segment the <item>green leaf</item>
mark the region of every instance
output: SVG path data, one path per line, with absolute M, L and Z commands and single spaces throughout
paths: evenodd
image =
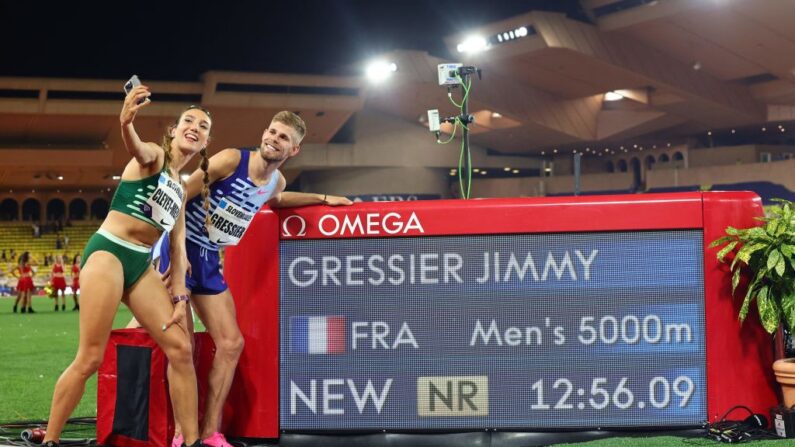
M 736 288 L 738 285 L 740 281 L 741 277 L 741 269 L 736 269 L 733 274 L 732 279 L 732 295 L 734 295 Z
M 745 293 L 745 297 L 743 299 L 743 304 L 740 310 L 740 314 L 737 316 L 741 319 L 739 320 L 743 322 L 748 315 L 748 309 L 756 296 L 756 295 L 759 290 L 760 281 L 764 276 L 763 274 L 757 273 L 748 285 L 748 289 Z
M 791 258 L 795 252 L 795 246 L 786 244 L 783 244 L 780 248 L 780 250 L 785 257 Z
M 771 334 L 776 331 L 780 323 L 780 311 L 774 300 L 771 299 L 768 295 L 769 286 L 764 286 L 757 295 L 757 306 L 761 322 L 766 331 Z
M 728 226 L 725 231 L 726 234 L 729 235 L 734 235 L 734 236 L 738 235 L 739 231 L 739 230 L 733 227 L 729 226 Z
M 795 329 L 795 292 L 791 292 L 791 293 L 783 297 L 781 301 L 782 315 L 785 322 L 791 333 L 794 327 Z
M 778 225 L 775 232 L 774 236 L 778 237 L 785 233 L 788 229 L 788 222 L 782 221 L 784 220 L 779 220 Z
M 765 278 L 766 276 L 769 271 L 767 268 L 761 268 L 756 271 L 756 273 L 751 282 L 751 284 L 753 284 L 755 288 L 758 288 L 759 286 Z
M 788 294 L 782 297 L 781 302 L 782 318 L 787 324 L 788 328 L 795 327 L 795 291 L 790 291 Z
M 739 257 L 737 256 L 735 256 L 730 266 L 730 270 L 733 271 L 735 271 L 736 267 L 740 264 L 737 264 L 741 261 Z M 739 270 L 738 268 L 737 270 Z
M 771 220 L 765 225 L 765 229 L 766 233 L 772 236 L 774 236 L 775 235 L 779 224 L 778 225 L 778 220 Z
M 732 236 L 724 236 L 722 237 L 717 239 L 711 242 L 708 248 L 714 248 L 725 243 L 736 239 Z
M 723 248 L 717 253 L 717 258 L 720 262 L 724 262 L 724 260 L 725 256 L 729 253 L 736 247 L 739 242 L 740 241 L 733 241 L 731 242 L 730 242 Z
M 764 228 L 760 227 L 753 227 L 746 230 L 742 233 L 746 238 L 746 240 L 755 239 L 761 239 L 767 241 L 772 241 L 773 239 L 767 233 Z
M 756 295 L 754 295 L 757 282 L 753 281 L 749 286 L 745 296 L 740 310 L 738 316 L 739 320 L 742 322 L 746 319 L 749 309 L 750 305 Z
M 767 269 L 770 270 L 774 269 L 782 257 L 781 253 L 776 249 L 774 249 L 768 254 L 767 263 Z
M 775 270 L 777 274 L 781 277 L 783 277 L 785 270 L 786 262 L 786 258 L 782 256 L 781 256 L 778 262 L 775 267 Z
M 737 258 L 749 265 L 750 258 L 753 253 L 759 250 L 767 247 L 769 244 L 761 242 L 760 243 L 756 243 L 744 246 L 739 250 L 737 254 Z

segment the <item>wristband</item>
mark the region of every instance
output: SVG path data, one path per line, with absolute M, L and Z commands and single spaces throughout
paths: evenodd
M 182 301 L 189 302 L 190 298 L 188 294 L 184 294 L 182 295 L 173 296 L 172 299 L 172 304 L 176 304 Z

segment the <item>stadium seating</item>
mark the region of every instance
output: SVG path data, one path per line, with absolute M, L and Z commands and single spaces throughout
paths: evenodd
M 30 252 L 35 273 L 34 284 L 38 287 L 44 286 L 49 279 L 51 266 L 44 266 L 45 255 L 65 255 L 64 264 L 70 266 L 74 255 L 81 254 L 89 238 L 98 229 L 99 221 L 77 221 L 59 231 L 62 241 L 67 235 L 69 239 L 69 246 L 56 251 L 56 234 L 51 232 L 44 234 L 37 238 L 33 237 L 31 223 L 9 222 L 0 223 L 0 251 L 5 249 L 7 258 L 6 262 L 0 261 L 0 283 L 2 283 L 2 277 L 6 275 L 5 285 L 15 287 L 17 279 L 8 274 L 17 266 L 17 261 L 11 261 L 9 257 L 11 248 L 16 251 L 17 257 L 26 251 Z M 70 268 L 66 267 L 68 277 L 70 277 Z

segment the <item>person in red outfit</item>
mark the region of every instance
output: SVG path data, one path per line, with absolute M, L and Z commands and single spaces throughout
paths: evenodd
M 79 311 L 80 308 L 79 303 L 78 292 L 80 287 L 79 284 L 79 278 L 80 270 L 81 256 L 78 254 L 73 257 L 72 274 L 72 291 L 74 304 L 73 311 Z
M 63 258 L 61 255 L 57 255 L 51 271 L 51 284 L 54 290 L 55 296 L 55 305 L 54 310 L 59 311 L 58 301 L 59 303 L 59 296 L 61 300 L 61 310 L 65 312 L 65 296 L 66 282 L 63 265 Z
M 29 252 L 24 252 L 19 258 L 19 263 L 14 271 L 19 279 L 17 284 L 18 296 L 13 307 L 13 312 L 16 313 L 18 305 L 21 305 L 20 313 L 35 313 L 31 306 L 31 296 L 34 288 L 32 276 L 33 274 L 32 268 L 30 264 L 30 257 Z

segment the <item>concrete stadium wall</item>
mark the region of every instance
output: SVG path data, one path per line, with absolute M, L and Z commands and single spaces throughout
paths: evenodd
M 666 169 L 656 165 L 652 170 L 643 170 L 642 176 L 646 189 L 688 186 L 695 186 L 765 181 L 781 184 L 791 191 L 795 191 L 795 159 L 780 160 L 764 163 L 758 162 L 759 152 L 770 152 L 775 160 L 788 153 L 788 148 L 774 147 L 744 146 L 739 151 L 734 148 L 723 148 L 709 149 L 707 153 L 699 155 L 697 162 L 702 166 L 685 169 Z M 516 197 L 574 193 L 574 177 L 570 175 L 556 175 L 552 177 L 535 177 L 516 179 L 490 179 L 476 180 L 473 184 L 473 197 Z M 586 192 L 609 191 L 624 191 L 629 192 L 632 186 L 632 172 L 618 173 L 582 174 L 581 179 L 581 191 Z M 691 156 L 700 150 L 691 152 Z
M 795 191 L 795 160 L 784 160 L 767 163 L 749 163 L 729 165 L 703 167 L 685 170 L 663 170 L 647 172 L 646 183 L 647 188 L 655 188 L 677 186 L 691 186 L 740 183 L 744 182 L 765 181 L 781 184 L 791 191 Z

